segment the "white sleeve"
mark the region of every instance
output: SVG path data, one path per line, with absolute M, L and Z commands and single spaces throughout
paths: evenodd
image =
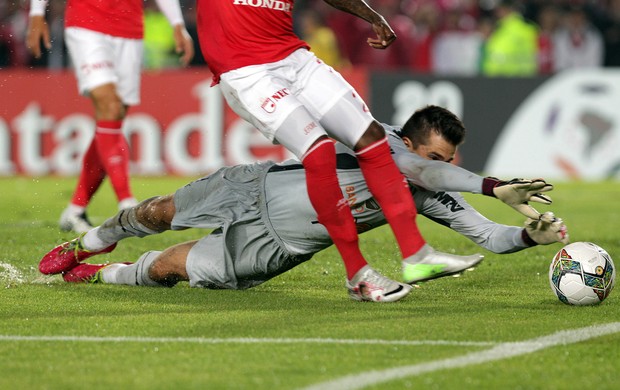
M 165 16 L 169 22 L 172 26 L 181 25 L 185 25 L 180 5 L 179 0 L 155 0 L 160 10 Z
M 46 0 L 31 0 L 30 3 L 30 7 L 29 16 L 41 16 L 45 15 L 48 1 Z

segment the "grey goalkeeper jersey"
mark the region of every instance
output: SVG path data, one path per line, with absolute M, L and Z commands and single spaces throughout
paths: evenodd
M 521 228 L 498 224 L 487 219 L 470 206 L 458 192 L 481 193 L 483 178 L 459 167 L 444 162 L 427 160 L 407 150 L 395 128 L 383 124 L 387 133 L 394 160 L 410 183 L 418 213 L 446 226 L 467 237 L 481 246 L 496 253 L 510 253 L 527 247 L 521 237 Z M 317 252 L 333 244 L 327 231 L 317 220 L 317 216 L 308 197 L 303 166 L 296 159 L 270 166 L 264 180 L 264 199 L 267 218 L 273 229 L 291 254 L 300 255 Z M 354 152 L 341 144 L 336 143 L 338 177 L 344 196 L 348 200 L 359 231 L 363 232 L 387 223 L 378 204 L 371 195 L 357 162 Z

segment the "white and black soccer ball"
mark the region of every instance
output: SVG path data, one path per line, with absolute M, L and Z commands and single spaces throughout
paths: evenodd
M 563 303 L 571 305 L 593 305 L 602 302 L 610 293 L 614 286 L 615 280 L 615 269 L 613 261 L 609 254 L 602 248 L 595 244 L 588 242 L 575 242 L 565 246 L 554 256 L 549 269 L 549 281 L 552 290 Z

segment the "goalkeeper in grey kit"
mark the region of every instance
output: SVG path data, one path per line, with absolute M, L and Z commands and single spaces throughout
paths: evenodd
M 303 167 L 297 160 L 280 163 L 268 162 L 225 167 L 178 190 L 172 195 L 154 197 L 116 215 L 79 238 L 58 246 L 44 256 L 38 267 L 43 274 L 62 274 L 66 282 L 90 282 L 150 286 L 172 286 L 181 281 L 189 281 L 190 286 L 221 289 L 244 289 L 256 286 L 308 260 L 316 253 L 332 245 L 327 229 L 319 224 L 307 194 Z M 545 193 L 553 188 L 542 179 L 502 181 L 477 175 L 449 163 L 463 141 L 465 129 L 461 121 L 448 110 L 435 106 L 428 106 L 415 112 L 402 129 L 384 125 L 396 163 L 408 181 L 419 213 L 463 235 L 493 253 L 512 253 L 535 245 L 569 241 L 567 231 L 562 221 L 549 212 L 540 215 L 528 202 L 552 203 Z M 386 220 L 367 187 L 352 151 L 337 143 L 338 178 L 360 232 L 386 224 Z M 164 250 L 146 252 L 134 263 L 91 264 L 82 262 L 93 255 L 111 252 L 120 240 L 130 237 L 142 237 L 170 230 L 182 230 L 188 228 L 210 228 L 215 229 L 202 239 L 179 244 Z M 495 223 L 477 212 L 458 192 L 468 192 L 496 197 L 528 217 L 524 228 Z M 437 271 L 429 275 L 403 275 L 404 282 L 410 284 L 461 272 L 478 264 L 483 255 L 457 257 L 451 262 L 442 257 L 428 265 Z

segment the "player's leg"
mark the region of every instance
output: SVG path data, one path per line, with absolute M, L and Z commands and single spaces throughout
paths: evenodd
M 92 89 L 89 93 L 95 110 L 95 134 L 90 146 L 83 160 L 83 165 L 75 192 L 70 206 L 66 209 L 61 218 L 61 229 L 66 230 L 74 230 L 81 233 L 89 229 L 89 224 L 79 224 L 80 220 L 75 217 L 82 214 L 107 173 L 119 201 L 128 207 L 136 204 L 129 187 L 129 148 L 121 129 L 126 108 L 116 93 L 116 89 L 114 83 L 108 83 Z M 79 206 L 81 210 L 75 207 Z
M 368 124 L 363 123 L 367 113 L 360 108 L 359 100 L 356 95 L 346 94 L 324 115 L 322 121 L 327 129 L 348 129 L 348 134 L 337 132 L 339 138 L 350 142 L 356 152 L 357 159 L 369 189 L 381 207 L 398 243 L 403 260 L 403 270 L 407 267 L 412 256 L 426 254 L 422 249 L 427 247 L 432 250 L 426 243 L 419 230 L 416 221 L 417 212 L 406 181 L 393 160 L 384 130 L 374 119 Z M 368 127 L 357 141 L 355 137 L 347 138 L 353 128 L 363 128 L 364 124 Z M 405 281 L 411 282 L 410 277 L 405 277 Z M 344 116 L 345 111 L 350 114 Z
M 87 258 L 114 250 L 118 241 L 130 237 L 142 237 L 163 232 L 171 229 L 180 230 L 191 227 L 206 228 L 213 228 L 240 218 L 247 218 L 247 213 L 255 211 L 253 207 L 246 207 L 255 203 L 260 179 L 264 168 L 261 164 L 222 168 L 212 175 L 196 180 L 177 190 L 175 194 L 150 198 L 129 209 L 119 211 L 116 215 L 104 222 L 100 227 L 92 229 L 84 235 L 69 242 L 64 243 L 54 248 L 43 257 L 39 264 L 40 271 L 45 274 L 56 274 L 69 271 Z
M 92 197 L 101 184 L 105 176 L 105 171 L 99 157 L 96 137 L 93 136 L 90 145 L 83 158 L 81 170 L 71 202 L 61 215 L 59 224 L 61 229 L 67 231 L 72 230 L 78 233 L 84 233 L 93 227 L 86 217 L 85 211 Z M 91 84 L 102 82 L 109 82 L 108 78 L 111 77 L 108 72 L 91 72 L 90 69 L 100 69 L 93 64 L 100 63 L 104 60 L 100 55 L 101 51 L 94 49 L 102 44 L 101 35 L 87 37 L 92 33 L 87 30 L 71 28 L 66 28 L 65 33 L 65 41 L 74 66 L 79 92 L 86 95 Z M 105 81 L 99 81 L 100 77 Z
M 327 138 L 324 130 L 292 94 L 285 76 L 274 75 L 266 68 L 261 72 L 245 74 L 243 69 L 222 74 L 221 88 L 228 103 L 236 113 L 257 127 L 269 140 L 276 140 L 302 160 L 305 169 L 309 198 L 317 213 L 319 222 L 325 226 L 341 255 L 348 275 L 348 279 L 352 278 L 366 263 L 359 249 L 356 227 L 349 208 L 340 188 L 336 173 L 335 150 L 332 141 Z M 262 101 L 262 105 L 252 103 Z
M 435 251 L 430 245 L 426 244 L 415 222 L 417 211 L 407 183 L 398 169 L 392 158 L 383 127 L 375 121 L 370 126 L 355 146 L 357 158 L 369 188 L 379 203 L 400 247 L 403 258 L 402 268 L 404 281 L 408 283 L 415 283 L 459 273 L 476 266 L 483 259 L 483 255 L 459 256 Z
M 314 116 L 320 118 L 320 123 L 330 135 L 355 150 L 360 167 L 371 192 L 380 205 L 395 235 L 403 256 L 407 257 L 417 252 L 425 243 L 415 223 L 416 209 L 406 182 L 392 158 L 385 133 L 381 125 L 374 120 L 365 103 L 349 83 L 330 67 L 318 61 L 308 61 L 306 66 L 300 70 L 300 99 L 314 111 Z
M 86 233 L 81 239 L 81 247 L 90 251 L 99 251 L 112 245 L 123 239 L 131 237 L 138 237 L 140 238 L 170 230 L 172 219 L 175 213 L 174 195 L 168 195 L 164 196 L 159 196 L 147 199 L 133 207 L 119 211 L 115 216 L 108 219 L 100 226 L 93 229 Z
M 369 268 L 359 248 L 356 226 L 348 204 L 342 193 L 336 174 L 336 162 L 334 145 L 326 136 L 325 131 L 297 97 L 293 88 L 299 61 L 313 61 L 314 56 L 308 56 L 305 50 L 298 55 L 292 55 L 280 62 L 260 67 L 243 68 L 223 74 L 221 78 L 221 88 L 231 108 L 239 115 L 254 125 L 270 140 L 276 140 L 301 159 L 305 169 L 309 198 L 317 214 L 319 222 L 325 227 L 342 257 L 346 269 L 348 281 L 354 280 L 361 271 Z M 377 274 L 377 279 L 365 281 L 376 287 L 377 294 L 358 295 L 364 300 L 382 301 L 393 301 L 401 298 L 409 292 L 408 288 Z M 370 268 L 371 273 L 377 273 Z
M 306 179 L 309 198 L 317 214 L 319 222 L 324 225 L 342 257 L 349 280 L 363 267 L 367 264 L 359 248 L 356 227 L 350 210 L 340 188 L 336 173 L 335 149 L 332 141 L 327 138 L 325 131 L 296 97 L 291 92 L 286 73 L 282 75 L 276 71 L 272 72 L 265 66 L 262 72 L 245 74 L 243 69 L 223 74 L 221 81 L 221 88 L 231 108 L 239 115 L 253 124 L 270 140 L 276 140 L 300 159 L 306 171 Z M 291 68 L 284 61 L 279 68 Z M 253 102 L 263 102 L 260 106 Z
M 95 136 L 98 154 L 102 165 L 110 180 L 113 189 L 119 202 L 119 209 L 129 207 L 137 203 L 131 192 L 129 180 L 129 146 L 122 131 L 122 126 L 127 107 L 121 100 L 118 94 L 114 83 L 108 83 L 90 90 L 90 96 L 95 108 L 96 127 Z
M 78 180 L 72 199 L 70 203 L 61 215 L 59 223 L 60 229 L 64 231 L 74 231 L 78 233 L 84 233 L 93 228 L 86 215 L 86 208 L 90 202 L 91 198 L 100 186 L 105 177 L 105 171 L 99 160 L 96 144 L 96 140 L 94 137 L 83 158 L 81 171 Z
M 392 158 L 389 146 L 383 127 L 374 120 L 367 130 L 354 147 L 358 160 L 366 181 L 373 195 L 380 205 L 399 245 L 403 258 L 402 268 L 404 281 L 408 283 L 415 283 L 459 273 L 475 266 L 483 259 L 483 255 L 459 256 L 435 251 L 430 245 L 426 244 L 418 228 L 415 220 L 417 213 L 409 187 Z M 334 112 L 332 118 L 336 118 L 336 112 Z
M 407 182 L 392 158 L 388 142 L 383 127 L 374 120 L 354 147 L 358 161 L 366 182 L 374 198 L 378 201 L 399 245 L 403 258 L 406 258 L 418 252 L 426 244 L 416 224 L 417 211 Z
M 140 88 L 142 57 L 142 41 L 108 36 L 103 36 L 106 41 L 105 52 L 109 64 L 108 71 L 113 73 L 106 83 L 102 77 L 98 84 L 91 84 L 90 96 L 94 104 L 97 122 L 98 151 L 103 165 L 109 177 L 118 201 L 119 209 L 130 208 L 138 203 L 133 196 L 130 188 L 129 173 L 129 146 L 122 132 L 122 125 L 129 106 L 139 104 L 140 100 L 139 92 Z
M 318 220 L 327 230 L 343 260 L 347 274 L 348 280 L 352 279 L 357 272 L 367 264 L 360 250 L 356 226 L 348 203 L 344 197 L 337 178 L 335 148 L 332 140 L 322 134 L 309 146 L 299 144 L 300 138 L 293 130 L 301 123 L 319 130 L 320 127 L 303 107 L 299 107 L 289 115 L 275 134 L 279 142 L 298 156 L 301 160 L 305 170 L 308 195 L 311 203 L 317 214 Z
M 70 27 L 65 30 L 65 39 L 74 67 L 80 93 L 91 97 L 95 110 L 96 129 L 105 129 L 120 130 L 118 123 L 125 115 L 124 105 L 137 103 L 136 93 L 127 96 L 124 103 L 119 106 L 105 103 L 111 101 L 109 87 L 120 81 L 115 69 L 121 69 L 121 78 L 128 67 L 135 72 L 137 65 L 131 65 L 134 57 L 127 55 L 119 61 L 115 61 L 116 52 L 111 50 L 110 37 L 87 29 Z M 116 144 L 119 137 L 114 137 L 114 142 L 110 141 L 110 137 L 100 137 L 101 131 L 96 131 L 89 149 L 84 159 L 84 165 L 71 204 L 63 213 L 61 224 L 64 229 L 69 229 L 81 233 L 87 230 L 89 225 L 85 219 L 82 224 L 71 223 L 80 217 L 93 195 L 100 186 L 102 179 L 102 171 L 107 171 L 105 160 L 101 155 L 101 151 L 119 154 L 116 146 L 109 148 L 110 144 Z M 129 191 L 125 190 L 120 196 L 129 199 L 125 205 L 130 206 L 136 203 Z M 137 63 L 138 81 L 129 79 L 128 84 L 139 87 L 139 70 L 140 62 Z M 140 55 L 141 46 L 131 42 L 132 50 Z M 123 158 L 122 149 L 127 150 L 126 142 L 123 137 L 121 142 L 125 142 L 125 147 L 121 145 L 121 158 Z M 115 181 L 122 182 L 122 177 Z
M 138 203 L 132 194 L 129 177 L 129 145 L 121 129 L 129 107 L 140 103 L 140 89 L 143 52 L 143 41 L 139 40 L 105 36 L 109 45 L 108 53 L 113 65 L 111 69 L 114 73 L 115 78 L 111 82 L 93 88 L 90 94 L 96 109 L 96 116 L 99 124 L 101 144 L 98 150 L 103 164 L 109 177 L 118 201 L 119 210 L 132 207 Z
M 446 263 L 455 261 L 472 262 L 469 257 L 463 258 L 434 251 L 425 241 L 420 233 L 415 220 L 417 212 L 407 184 L 391 156 L 389 145 L 383 128 L 372 116 L 365 103 L 350 85 L 336 72 L 326 65 L 316 62 L 310 62 L 305 72 L 307 79 L 300 98 L 305 100 L 307 106 L 312 107 L 324 128 L 328 130 L 330 135 L 355 150 L 360 167 L 371 192 L 380 205 L 399 245 L 403 259 L 403 272 L 405 281 L 414 282 L 421 279 L 420 272 L 428 274 L 422 277 L 427 279 L 436 274 L 442 276 Z M 424 262 L 434 263 L 431 267 L 419 264 Z M 341 97 L 333 100 L 333 96 Z
M 158 251 L 150 251 L 145 253 L 134 263 L 90 264 L 80 264 L 67 272 L 63 273 L 63 279 L 68 282 L 80 282 L 101 283 L 136 286 L 167 287 L 172 287 L 180 281 L 190 281 L 186 269 L 186 264 L 188 253 L 197 241 L 192 241 L 173 246 L 162 252 Z
M 108 219 L 100 226 L 73 240 L 59 245 L 46 254 L 39 263 L 39 270 L 45 274 L 56 274 L 69 271 L 83 261 L 93 256 L 110 252 L 114 250 L 118 241 L 130 237 L 143 237 L 153 234 L 157 234 L 170 229 L 175 210 L 173 195 L 150 198 L 129 209 L 121 210 L 113 217 Z

